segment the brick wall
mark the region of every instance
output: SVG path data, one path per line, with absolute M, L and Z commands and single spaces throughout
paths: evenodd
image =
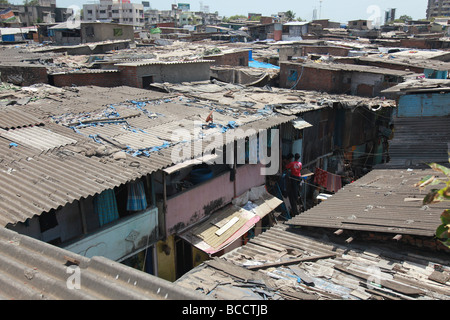
M 328 46 L 304 46 L 303 48 L 303 52 L 302 56 L 305 56 L 309 54 L 316 54 L 336 56 L 341 56 L 345 57 L 349 55 L 348 54 L 350 50 L 349 48 L 338 47 Z
M 122 85 L 141 88 L 142 84 L 140 80 L 137 75 L 137 67 L 135 66 L 128 66 L 120 65 L 119 64 L 118 69 L 120 73 L 121 81 Z
M 400 46 L 403 47 L 407 48 L 428 49 L 438 49 L 442 48 L 442 41 L 435 40 L 429 39 L 401 39 L 400 42 Z
M 53 78 L 53 85 L 57 87 L 62 87 L 75 85 L 80 86 L 86 86 L 90 85 L 102 87 L 113 87 L 122 85 L 122 81 L 119 72 L 101 72 L 99 73 L 74 73 L 54 74 L 50 76 Z
M 249 51 L 247 50 L 242 50 L 244 51 L 240 51 L 215 55 L 205 56 L 204 59 L 207 60 L 211 60 L 215 61 L 211 64 L 213 65 L 217 65 L 240 66 L 248 66 L 249 60 Z
M 285 88 L 290 88 L 296 83 L 289 80 L 289 75 L 291 74 L 291 70 L 295 70 L 299 78 L 301 74 L 301 77 L 294 89 L 301 90 L 309 90 L 326 92 L 331 93 L 339 93 L 348 89 L 341 81 L 341 75 L 338 71 L 305 67 L 302 72 L 302 65 L 292 64 L 280 63 L 280 87 Z
M 369 61 L 361 61 L 360 64 L 364 64 L 366 65 L 395 70 L 405 70 L 407 69 L 413 72 L 418 73 L 422 73 L 424 72 L 424 68 L 417 67 L 406 65 L 395 64 L 387 62 Z
M 47 69 L 45 67 L 26 65 L 25 63 L 24 65 L 20 65 L 0 66 L 1 81 L 11 83 L 20 86 L 28 86 L 33 84 L 42 83 L 48 83 Z

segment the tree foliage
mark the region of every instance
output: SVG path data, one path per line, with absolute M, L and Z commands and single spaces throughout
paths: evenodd
M 404 23 L 404 22 L 413 20 L 411 16 L 405 15 L 400 16 L 398 19 L 396 19 L 393 21 L 396 22 Z
M 289 11 L 285 12 L 285 16 L 287 20 L 288 21 L 292 21 L 294 20 L 296 15 L 292 10 L 287 10 Z
M 444 174 L 447 180 L 438 179 L 435 175 L 430 175 L 425 177 L 419 182 L 415 186 L 423 189 L 428 185 L 432 186 L 444 184 L 444 187 L 440 189 L 433 188 L 428 192 L 423 201 L 424 205 L 439 203 L 447 201 L 450 201 L 450 169 L 442 165 L 436 163 L 432 163 L 428 165 L 435 171 Z M 437 227 L 436 232 L 436 238 L 440 240 L 444 245 L 450 248 L 450 209 L 444 209 L 440 216 L 441 224 Z M 450 156 L 449 161 L 450 163 Z
M 248 18 L 247 16 L 243 15 L 234 15 L 229 17 L 225 17 L 221 20 L 224 22 L 229 22 L 237 20 L 247 20 Z
M 39 0 L 24 0 L 23 2 L 25 6 L 38 6 L 39 4 Z

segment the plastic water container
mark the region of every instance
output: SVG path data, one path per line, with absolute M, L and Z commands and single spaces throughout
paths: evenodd
M 206 168 L 197 168 L 199 169 L 194 169 L 192 170 L 190 175 L 191 177 L 190 181 L 195 184 L 197 184 L 208 180 L 212 178 L 213 177 L 213 173 L 210 169 Z

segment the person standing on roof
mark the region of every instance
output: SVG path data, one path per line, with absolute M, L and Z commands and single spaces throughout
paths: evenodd
M 300 184 L 301 180 L 301 174 L 302 164 L 300 161 L 300 154 L 296 153 L 294 157 L 294 160 L 287 164 L 286 169 L 290 171 L 291 180 L 290 187 L 291 185 L 290 192 L 290 196 L 289 196 L 294 215 L 298 214 L 298 208 L 297 204 L 299 195 Z
M 300 161 L 300 154 L 296 153 L 294 157 L 294 160 L 287 164 L 286 168 L 289 170 L 290 170 L 292 176 L 297 177 L 299 180 L 301 176 L 302 163 Z

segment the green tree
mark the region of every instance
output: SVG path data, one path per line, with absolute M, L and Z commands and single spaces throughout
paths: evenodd
M 244 15 L 232 15 L 234 16 L 230 16 L 230 20 L 232 21 L 232 20 L 247 19 L 248 17 Z
M 395 21 L 393 22 L 398 22 L 403 23 L 407 21 L 413 20 L 411 16 L 405 15 L 400 16 L 398 19 L 393 20 Z
M 0 5 L 9 5 L 10 4 L 8 0 L 0 0 Z
M 24 0 L 23 3 L 26 6 L 38 6 L 39 4 L 39 0 Z
M 289 21 L 293 21 L 295 19 L 295 15 L 297 15 L 291 10 L 287 10 L 289 11 L 285 12 L 285 16 L 288 22 Z
M 433 186 L 433 185 L 444 184 L 445 186 L 440 189 L 431 189 L 425 197 L 422 204 L 426 205 L 450 201 L 450 168 L 440 165 L 436 163 L 432 163 L 428 165 L 434 170 L 438 172 L 443 173 L 446 177 L 446 181 L 442 180 L 430 175 L 425 177 L 418 183 L 415 186 L 421 189 L 428 185 Z M 441 241 L 444 245 L 450 248 L 450 209 L 444 209 L 440 216 L 441 224 L 437 228 L 435 233 L 437 239 Z M 450 161 L 450 151 L 449 153 L 449 163 Z

